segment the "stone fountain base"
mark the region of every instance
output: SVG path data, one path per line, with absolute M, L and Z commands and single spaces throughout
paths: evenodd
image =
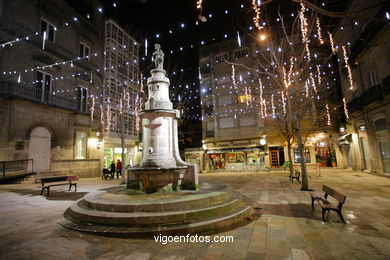
M 88 193 L 81 199 L 75 202 L 64 214 L 64 219 L 59 223 L 69 229 L 107 236 L 130 237 L 150 237 L 156 235 L 179 235 L 209 233 L 216 233 L 231 229 L 241 225 L 248 224 L 254 218 L 248 218 L 252 212 L 252 208 L 244 197 L 240 193 L 230 189 L 227 185 L 211 183 L 201 183 L 200 191 L 159 192 L 151 194 L 146 194 L 137 190 L 128 189 L 123 186 L 119 186 Z
M 127 187 L 131 189 L 141 189 L 148 194 L 156 192 L 165 187 L 170 186 L 169 188 L 173 191 L 177 191 L 180 185 L 187 167 L 188 166 L 180 166 L 182 167 L 168 168 L 131 168 L 129 172 L 129 176 L 128 180 Z

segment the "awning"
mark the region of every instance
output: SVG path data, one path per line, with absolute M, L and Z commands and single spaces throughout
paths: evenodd
M 264 152 L 264 146 L 257 146 L 259 147 L 244 148 L 246 147 L 241 148 L 223 149 L 211 149 L 207 150 L 208 155 L 209 154 L 222 153 L 226 153 L 243 152 Z
M 336 139 L 339 141 L 348 140 L 352 139 L 351 138 L 351 134 L 347 134 L 343 135 Z

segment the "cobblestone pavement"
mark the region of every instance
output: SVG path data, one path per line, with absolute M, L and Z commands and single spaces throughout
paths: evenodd
M 322 169 L 322 177 L 315 177 L 314 173 L 309 174 L 310 187 L 316 191 L 320 191 L 323 183 L 348 196 L 343 211 L 347 224 L 342 224 L 334 212 L 329 213 L 330 223 L 321 223 L 321 211 L 317 205 L 315 211 L 311 210 L 309 192 L 301 192 L 299 183 L 289 183 L 288 172 L 218 173 L 201 174 L 200 181 L 214 181 L 228 184 L 248 197 L 262 209 L 257 211 L 259 218 L 248 225 L 219 235 L 231 235 L 235 238 L 233 243 L 169 243 L 164 245 L 153 240 L 108 238 L 66 230 L 58 224 L 64 211 L 72 202 L 81 197 L 87 192 L 97 189 L 116 185 L 119 181 L 102 181 L 98 179 L 84 179 L 80 181 L 78 193 L 65 191 L 65 186 L 54 188 L 48 198 L 39 195 L 40 190 L 32 184 L 0 185 L 0 259 L 173 259 L 371 259 L 390 259 L 390 179 L 365 173 L 339 169 Z

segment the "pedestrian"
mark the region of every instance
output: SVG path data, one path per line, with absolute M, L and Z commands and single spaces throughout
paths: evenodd
M 113 159 L 110 165 L 110 172 L 112 179 L 114 179 L 115 171 L 116 171 L 115 162 Z
M 117 179 L 119 179 L 119 175 L 123 176 L 122 175 L 122 161 L 121 163 L 120 159 L 118 159 L 116 167 L 117 173 Z

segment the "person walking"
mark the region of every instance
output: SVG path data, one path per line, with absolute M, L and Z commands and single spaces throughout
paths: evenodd
M 116 169 L 115 165 L 115 161 L 113 159 L 110 165 L 110 173 L 113 180 L 114 178 Z
M 117 179 L 119 179 L 119 175 L 123 176 L 122 175 L 122 161 L 121 163 L 120 159 L 118 159 L 116 167 Z

